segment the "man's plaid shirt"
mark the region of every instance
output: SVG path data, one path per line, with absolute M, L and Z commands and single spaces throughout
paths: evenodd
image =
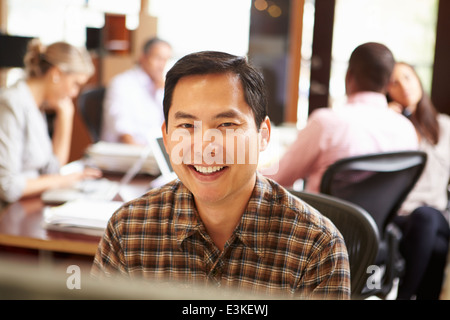
M 91 272 L 94 277 L 101 278 L 113 276 L 118 273 L 134 279 L 173 281 L 191 284 L 207 283 L 218 286 L 242 289 L 248 292 L 287 295 L 293 298 L 350 299 L 350 275 L 347 251 L 342 236 L 330 221 L 304 202 L 293 196 L 273 181 L 257 175 L 255 187 L 247 208 L 222 252 L 213 243 L 197 213 L 192 193 L 178 180 L 151 191 L 139 198 L 127 203 L 112 216 L 99 246 Z

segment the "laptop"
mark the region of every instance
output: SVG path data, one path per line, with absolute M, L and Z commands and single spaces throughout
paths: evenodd
M 135 192 L 133 195 L 123 191 L 130 182 L 140 171 L 145 162 L 150 155 L 152 148 L 147 145 L 142 151 L 140 156 L 126 172 L 119 182 L 110 180 L 105 178 L 95 179 L 87 179 L 79 182 L 72 187 L 66 188 L 50 189 L 42 193 L 41 198 L 44 203 L 49 203 L 53 204 L 82 199 L 91 200 L 101 200 L 108 201 L 112 200 L 119 194 L 124 201 L 132 200 L 131 199 L 138 196 Z M 62 168 L 61 173 L 68 173 L 72 170 L 81 170 L 83 166 L 82 161 L 75 161 Z
M 160 171 L 160 176 L 155 179 L 150 183 L 150 187 L 153 188 L 159 187 L 177 178 L 177 176 L 172 167 L 170 161 L 170 157 L 165 148 L 162 136 L 155 136 L 151 141 L 150 145 L 153 155 L 158 166 Z
M 50 189 L 41 194 L 41 198 L 44 203 L 53 204 L 82 199 L 93 200 L 103 200 L 107 201 L 112 200 L 118 195 L 125 201 L 127 201 L 137 197 L 136 191 L 128 192 L 126 187 L 135 176 L 139 173 L 149 157 L 153 155 L 160 171 L 160 175 L 150 183 L 150 188 L 159 187 L 177 178 L 170 163 L 170 158 L 165 149 L 162 136 L 157 135 L 152 138 L 150 144 L 143 148 L 139 157 L 129 169 L 125 173 L 119 182 L 109 180 L 105 178 L 97 179 L 93 180 L 89 179 L 81 181 L 73 187 L 69 188 Z M 70 171 L 81 170 L 83 165 L 81 161 L 75 161 L 62 168 L 62 172 L 69 173 Z

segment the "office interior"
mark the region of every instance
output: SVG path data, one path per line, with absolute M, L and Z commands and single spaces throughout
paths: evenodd
M 274 125 L 299 129 L 305 124 L 309 114 L 317 108 L 338 107 L 345 97 L 344 78 L 348 58 L 355 47 L 363 42 L 374 41 L 385 43 L 393 52 L 396 59 L 415 65 L 434 104 L 440 112 L 450 114 L 450 91 L 448 85 L 450 46 L 450 2 L 443 0 L 246 0 L 129 0 L 125 2 L 117 0 L 0 0 L 0 35 L 29 38 L 38 37 L 45 43 L 63 40 L 73 44 L 87 46 L 96 67 L 96 71 L 84 89 L 107 85 L 113 76 L 134 66 L 142 44 L 148 37 L 157 36 L 170 42 L 174 50 L 174 55 L 168 67 L 188 52 L 204 50 L 219 50 L 246 56 L 262 70 L 267 83 L 269 95 L 269 115 Z M 72 263 L 82 265 L 87 269 L 92 256 L 90 250 L 69 252 L 42 249 L 36 250 L 27 245 L 17 248 L 3 240 L 0 247 L 6 253 L 43 263 L 53 259 L 63 266 Z M 92 140 L 79 113 L 75 115 L 70 161 L 81 159 Z M 0 86 L 9 86 L 23 75 L 19 67 L 0 66 Z M 448 280 L 442 297 L 450 300 L 450 284 Z M 0 56 L 8 48 L 0 47 Z

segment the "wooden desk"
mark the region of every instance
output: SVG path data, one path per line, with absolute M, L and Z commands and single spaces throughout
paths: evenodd
M 90 256 L 94 256 L 101 237 L 65 232 L 55 231 L 44 229 L 42 225 L 43 219 L 43 212 L 45 205 L 39 197 L 32 197 L 9 205 L 0 212 L 0 245 L 22 248 L 77 254 Z M 129 187 L 136 193 L 136 197 L 143 193 L 148 187 L 151 177 L 143 175 L 135 178 Z M 112 180 L 120 178 L 107 176 Z

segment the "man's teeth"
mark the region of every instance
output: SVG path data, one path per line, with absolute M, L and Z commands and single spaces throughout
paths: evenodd
M 198 172 L 203 173 L 213 173 L 221 170 L 225 167 L 221 166 L 206 167 L 202 166 L 194 166 L 194 167 Z

